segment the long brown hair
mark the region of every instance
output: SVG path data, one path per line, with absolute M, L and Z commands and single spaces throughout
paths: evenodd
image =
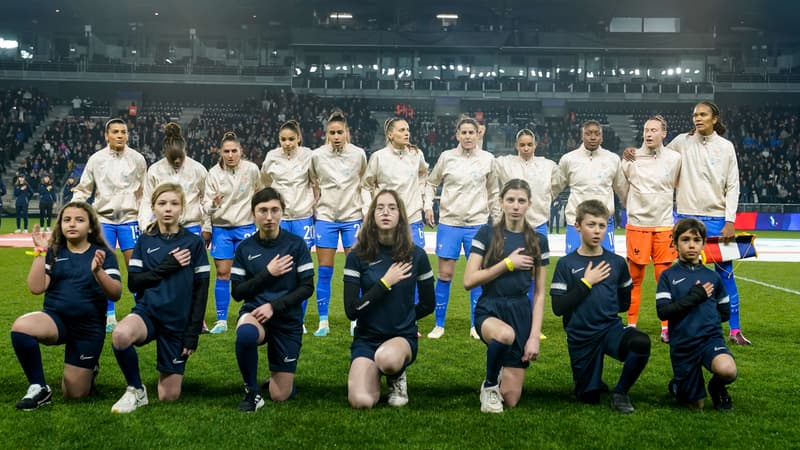
M 182 135 L 181 126 L 174 122 L 171 122 L 166 125 L 164 130 L 165 136 L 162 145 L 162 151 L 164 156 L 171 164 L 176 160 L 180 158 L 185 159 L 186 155 L 185 151 L 186 141 Z
M 341 110 L 337 110 L 331 113 L 326 124 L 326 144 L 330 144 L 329 139 L 327 132 L 328 126 L 333 122 L 340 122 L 344 128 L 345 138 L 345 143 L 350 143 L 350 131 L 344 114 Z
M 158 185 L 151 195 L 150 201 L 151 209 L 154 209 L 158 199 L 163 193 L 170 192 L 174 192 L 179 195 L 181 206 L 181 217 L 185 212 L 185 194 L 180 184 L 167 182 Z M 152 236 L 157 234 L 158 230 L 158 222 L 157 219 L 148 225 L 146 233 Z
M 358 256 L 365 261 L 374 261 L 379 251 L 379 233 L 375 217 L 378 198 L 384 194 L 390 194 L 397 203 L 399 216 L 392 245 L 392 262 L 411 261 L 414 251 L 414 244 L 411 236 L 408 218 L 404 204 L 398 193 L 393 190 L 383 189 L 374 196 L 370 205 L 369 210 L 364 219 L 362 227 L 358 235 L 358 241 L 356 251 Z
M 492 226 L 492 235 L 482 266 L 486 268 L 496 264 L 504 258 L 504 249 L 506 225 L 506 220 L 505 213 L 502 213 L 498 222 Z M 541 251 L 537 234 L 531 225 L 523 217 L 523 234 L 525 245 L 524 253 L 529 256 L 533 257 L 534 261 L 535 267 L 541 266 Z M 521 179 L 512 179 L 505 184 L 501 192 L 500 197 L 501 201 L 509 190 L 523 190 L 527 195 L 529 201 L 531 198 L 531 190 L 529 184 L 525 181 Z
M 87 214 L 89 222 L 89 228 L 87 237 L 87 241 L 91 244 L 110 249 L 104 237 L 103 230 L 94 208 L 88 203 L 81 201 L 71 201 L 61 208 L 56 219 L 49 242 L 49 246 L 52 250 L 54 255 L 57 255 L 59 249 L 65 245 L 67 240 L 61 227 L 61 222 L 63 218 L 64 212 L 67 208 L 75 208 L 84 210 Z
M 302 145 L 303 139 L 301 130 L 300 125 L 297 120 L 290 119 L 283 123 L 280 127 L 278 131 L 279 132 L 286 129 L 293 131 L 298 137 L 298 146 Z
M 394 129 L 396 123 L 400 121 L 405 121 L 408 123 L 406 119 L 399 117 L 395 116 L 391 116 L 386 119 L 384 123 L 384 127 L 385 141 L 387 145 L 392 144 L 391 140 L 389 136 L 390 132 Z M 406 146 L 406 149 L 411 152 L 419 151 L 419 148 L 415 145 L 409 142 Z
M 225 164 L 224 159 L 222 155 L 222 149 L 223 145 L 227 142 L 234 142 L 239 149 L 240 153 L 243 153 L 242 147 L 240 142 L 236 133 L 232 131 L 227 131 L 224 135 L 220 143 L 220 152 L 218 164 L 219 164 L 220 168 L 225 169 Z M 243 157 L 243 154 L 240 156 Z

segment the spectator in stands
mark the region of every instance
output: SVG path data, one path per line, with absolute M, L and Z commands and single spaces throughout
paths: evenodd
M 67 179 L 62 192 L 62 204 L 66 204 L 72 201 L 74 191 L 76 187 L 76 182 L 75 177 L 69 176 Z
M 1 177 L 0 178 L 0 228 L 2 228 L 2 219 L 4 211 L 3 204 L 3 198 L 7 193 L 7 189 L 5 184 Z

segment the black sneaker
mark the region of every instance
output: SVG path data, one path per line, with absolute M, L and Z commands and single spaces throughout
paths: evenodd
M 610 397 L 611 407 L 617 411 L 624 414 L 632 414 L 635 410 L 631 403 L 628 395 L 624 393 L 613 392 Z
M 245 387 L 245 395 L 239 405 L 239 411 L 244 412 L 254 412 L 261 408 L 265 403 L 260 393 L 251 390 L 247 387 Z
M 21 400 L 16 403 L 16 407 L 18 410 L 31 411 L 39 408 L 39 407 L 51 404 L 52 392 L 49 386 L 45 385 L 32 384 L 30 385 L 26 394 Z
M 733 409 L 732 400 L 725 386 L 723 385 L 719 385 L 710 381 L 708 385 L 708 390 L 712 400 L 715 409 L 722 411 L 729 411 Z

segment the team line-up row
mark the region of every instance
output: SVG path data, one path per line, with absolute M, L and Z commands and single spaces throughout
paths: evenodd
M 385 124 L 387 147 L 373 154 L 368 165 L 363 151 L 349 143 L 346 123 L 342 113 L 333 114 L 326 125 L 328 144 L 312 152 L 299 145 L 301 134 L 296 122 L 287 122 L 280 129 L 281 148 L 270 152 L 261 170 L 240 158 L 241 148 L 234 134 L 228 132 L 222 140 L 220 164 L 201 177 L 185 154 L 185 142 L 176 124 L 167 125 L 163 159 L 151 167 L 143 183 L 135 173 L 144 171 L 143 158 L 127 146 L 127 129 L 121 120 L 110 120 L 105 127 L 109 145 L 91 157 L 75 193 L 77 204 L 92 190 L 106 240 L 111 244 L 120 243 L 130 273 L 143 272 L 129 279 L 129 288 L 138 295 L 135 309 L 112 336 L 115 351 L 130 388 L 113 409 L 120 411 L 133 409 L 147 399 L 138 376 L 127 377 L 139 368 L 131 344 L 149 341 L 169 324 L 174 332 L 171 341 L 159 335 L 160 398 L 178 398 L 181 377 L 177 369 L 196 346 L 195 321 L 199 330 L 207 294 L 209 264 L 194 265 L 195 284 L 205 284 L 205 289 L 196 287 L 189 318 L 172 298 L 188 289 L 170 289 L 165 282 L 171 272 L 190 265 L 191 253 L 186 246 L 164 256 L 163 250 L 176 234 L 190 240 L 193 232 L 211 240 L 211 253 L 218 271 L 214 290 L 219 318 L 211 332 L 224 332 L 227 328 L 227 310 L 232 286 L 234 298 L 247 300 L 237 327 L 237 358 L 248 390 L 240 408 L 254 410 L 262 403 L 257 383 L 247 380 L 257 359 L 238 355 L 255 355 L 255 347 L 276 334 L 257 325 L 280 326 L 270 319 L 276 311 L 291 310 L 313 294 L 313 263 L 279 253 L 275 260 L 261 261 L 265 252 L 258 248 L 246 256 L 247 262 L 260 261 L 262 266 L 250 272 L 239 263 L 243 244 L 268 246 L 289 235 L 306 252 L 315 242 L 319 261 L 317 289 L 320 325 L 315 335 L 322 336 L 328 333 L 327 311 L 334 257 L 340 233 L 346 252 L 354 246 L 356 233 L 363 226 L 356 253 L 347 256 L 348 265 L 364 258 L 373 263 L 364 266 L 364 274 L 384 263 L 383 277 L 370 279 L 351 267 L 345 269 L 345 310 L 352 319 L 375 308 L 385 296 L 375 289 L 381 286 L 391 293 L 393 282 L 412 277 L 417 247 L 409 246 L 403 254 L 404 236 L 416 243 L 423 239 L 421 218 L 433 222 L 431 200 L 435 187 L 442 186 L 437 244 L 440 277 L 435 283 L 431 271 L 416 275 L 419 283 L 429 280 L 431 295 L 419 285 L 417 307 L 405 311 L 412 324 L 430 303 L 435 304 L 437 324 L 428 337 L 437 338 L 444 334 L 444 319 L 455 262 L 463 245 L 468 260 L 465 284 L 471 289 L 473 334 L 487 343 L 487 379 L 481 394 L 483 411 L 502 410 L 502 401 L 512 406 L 520 397 L 522 375 L 509 375 L 502 384 L 509 388 L 503 393 L 492 378 L 489 366 L 505 367 L 504 373 L 516 367 L 504 360 L 516 335 L 523 356 L 514 359 L 526 362 L 537 355 L 542 317 L 535 306 L 543 307 L 543 280 L 537 283 L 539 269 L 546 265 L 547 236 L 525 233 L 518 249 L 489 245 L 492 240 L 500 242 L 508 223 L 522 222 L 522 229 L 542 229 L 545 221 L 531 216 L 543 196 L 546 210 L 553 195 L 569 185 L 568 217 L 567 250 L 570 255 L 581 256 L 582 236 L 578 204 L 597 204 L 593 216 L 606 218 L 600 234 L 592 238 L 596 249 L 614 245 L 605 228 L 613 224 L 610 212 L 615 191 L 626 203 L 629 217 L 628 231 L 629 260 L 623 271 L 634 275 L 631 284 L 634 301 L 628 319 L 630 325 L 618 345 L 611 345 L 603 351 L 618 357 L 640 356 L 638 366 L 643 369 L 649 351 L 649 338 L 635 329 L 643 270 L 652 258 L 659 276 L 675 258 L 672 225 L 672 196 L 676 196 L 679 215 L 695 216 L 706 223 L 701 232 L 730 237 L 733 233 L 730 209 L 735 213 L 738 194 L 738 171 L 732 145 L 718 134 L 724 132 L 716 105 L 704 102 L 695 106 L 695 131 L 679 136 L 669 145 L 677 151 L 662 146 L 667 124 L 657 115 L 645 123 L 645 142 L 640 149 L 627 152 L 625 161 L 600 147 L 603 129 L 593 121 L 583 125 L 583 146 L 564 156 L 558 165 L 543 158 L 533 156 L 536 142 L 532 132 L 523 129 L 517 136 L 518 156 L 497 158 L 479 148 L 480 126 L 472 119 L 462 118 L 457 125 L 458 148 L 444 152 L 429 175 L 420 151 L 408 143 L 408 125 L 403 119 L 391 118 Z M 372 406 L 380 393 L 377 374 L 390 374 L 390 403 L 405 403 L 405 367 L 416 354 L 416 326 L 409 342 L 370 338 L 391 336 L 394 324 L 381 323 L 373 329 L 360 317 L 354 332 L 352 379 L 368 382 L 348 384 L 366 388 L 351 390 L 351 403 L 355 406 Z M 31 290 L 38 293 L 45 292 L 45 312 L 32 315 L 36 318 L 17 321 L 36 324 L 34 334 L 16 330 L 11 334 L 16 348 L 31 349 L 38 339 L 47 343 L 64 342 L 69 331 L 64 321 L 47 315 L 53 268 L 57 267 L 65 239 L 54 232 L 50 245 L 38 234 L 34 238 L 38 254 L 51 246 L 52 264 L 41 264 L 42 278 Z M 493 294 L 480 292 L 500 276 L 481 266 L 485 249 L 489 262 L 501 257 L 508 273 L 526 273 L 524 299 L 535 311 L 527 316 L 531 340 L 519 333 L 520 328 L 501 319 L 505 313 L 517 317 L 520 311 L 504 310 L 518 292 L 501 282 Z M 281 400 L 291 396 L 297 353 L 291 354 L 292 346 L 282 342 L 269 346 L 271 370 L 270 397 Z M 578 399 L 591 400 L 604 388 L 596 380 L 581 381 L 588 364 L 576 364 L 571 350 Z M 280 205 L 264 215 L 278 214 L 273 234 L 262 232 L 258 206 L 257 197 L 268 191 Z M 18 406 L 25 410 L 50 396 L 46 385 L 26 370 L 31 388 Z M 157 195 L 166 186 L 180 201 L 164 214 L 177 228 L 161 229 Z M 711 292 L 727 292 L 725 306 L 730 301 L 732 342 L 748 344 L 738 327 L 738 303 L 727 285 Z M 400 210 L 407 223 L 403 233 L 393 232 L 370 245 L 369 234 L 380 234 L 380 226 Z M 613 264 L 589 264 L 572 273 L 586 272 L 580 283 L 592 292 L 597 269 L 601 266 L 618 276 Z M 632 412 L 623 379 L 611 395 L 616 409 Z M 283 286 L 276 275 L 295 270 L 308 275 L 291 287 Z M 167 308 L 163 314 L 147 314 L 146 293 L 153 290 L 160 299 L 149 303 Z M 303 329 L 303 307 L 298 307 L 296 324 L 289 320 L 284 331 L 300 325 L 296 343 L 298 352 Z M 586 335 L 570 336 L 569 327 L 579 316 L 563 310 L 570 343 L 583 341 Z M 692 178 L 700 183 L 712 181 L 716 185 L 703 187 L 684 181 L 684 175 L 705 171 L 709 176 Z M 364 187 L 371 193 L 374 211 L 363 216 L 362 206 Z M 389 189 L 395 205 L 377 204 L 379 189 Z M 93 274 L 100 274 L 103 261 L 113 261 L 100 253 L 91 262 Z M 516 211 L 506 211 L 506 195 L 509 191 L 518 194 Z M 693 404 L 704 397 L 706 392 L 684 395 L 676 392 L 678 398 Z M 674 340 L 675 326 L 672 320 L 662 333 L 662 341 Z M 138 252 L 147 236 L 160 238 L 163 242 Z M 112 300 L 120 295 L 97 279 L 103 294 Z M 494 310 L 477 301 L 494 297 L 501 300 Z M 630 310 L 627 303 L 617 298 L 616 322 L 621 325 L 617 312 Z M 726 398 L 724 384 L 716 383 L 712 392 Z M 275 350 L 283 352 L 283 362 L 273 367 Z M 137 239 L 137 222 L 150 231 Z M 574 307 L 578 294 L 569 290 L 566 297 Z M 65 394 L 71 395 L 67 387 L 70 346 L 65 374 Z M 76 394 L 84 394 L 91 386 L 91 377 Z M 358 349 L 359 337 L 374 344 Z M 639 373 L 633 369 L 627 378 L 631 385 Z M 34 338 L 43 326 L 52 334 Z M 383 361 L 382 354 L 407 355 Z M 719 266 L 726 278 L 733 283 L 732 273 Z M 55 229 L 62 231 L 64 208 Z M 470 270 L 482 274 L 471 283 Z M 496 227 L 484 226 L 491 215 Z M 77 373 L 91 369 L 76 364 Z M 597 358 L 596 350 L 581 358 Z M 378 220 L 377 209 L 389 216 Z M 652 201 L 668 195 L 669 202 Z M 78 360 L 89 361 L 86 354 L 80 353 Z M 266 183 L 276 189 L 259 190 Z M 380 252 L 389 252 L 385 258 L 376 258 Z M 50 300 L 58 305 L 69 299 Z M 277 233 L 280 226 L 291 233 Z M 408 297 L 413 301 L 416 296 L 413 289 Z M 193 245 L 204 246 L 199 237 Z M 615 257 L 612 250 L 600 252 Z M 348 286 L 356 287 L 348 296 Z M 521 231 L 511 226 L 512 233 Z

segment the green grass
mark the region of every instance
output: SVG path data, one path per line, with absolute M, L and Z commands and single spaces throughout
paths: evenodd
M 139 349 L 142 377 L 150 391 L 151 405 L 126 416 L 111 415 L 110 409 L 126 385 L 113 357 L 108 339 L 101 360 L 100 395 L 84 401 L 66 401 L 61 397 L 60 382 L 64 347 L 42 347 L 46 376 L 54 391 L 54 405 L 29 413 L 14 411 L 14 405 L 28 387 L 12 350 L 8 332 L 0 333 L 0 432 L 4 448 L 82 447 L 165 448 L 216 448 L 265 446 L 283 448 L 331 447 L 486 448 L 617 448 L 625 446 L 644 448 L 790 448 L 800 442 L 794 405 L 798 377 L 796 368 L 800 350 L 800 296 L 741 281 L 743 329 L 756 345 L 748 348 L 733 347 L 741 377 L 730 389 L 736 410 L 728 414 L 717 413 L 708 404 L 702 413 L 680 409 L 668 398 L 665 387 L 671 375 L 668 347 L 654 341 L 651 362 L 630 394 L 638 411 L 629 417 L 613 413 L 606 403 L 595 406 L 580 405 L 571 398 L 571 378 L 562 326 L 547 304 L 544 329 L 549 338 L 543 342 L 541 359 L 528 369 L 521 405 L 500 415 L 488 416 L 479 412 L 478 387 L 484 375 L 485 346 L 468 338 L 468 295 L 460 286 L 463 260 L 459 263 L 448 314 L 447 333 L 439 342 L 421 338 L 418 359 L 409 369 L 410 405 L 401 409 L 386 407 L 385 401 L 372 411 L 353 411 L 345 400 L 350 339 L 341 301 L 341 269 L 344 257 L 338 256 L 331 309 L 332 334 L 326 338 L 305 337 L 297 374 L 298 399 L 282 404 L 269 403 L 254 415 L 244 415 L 235 410 L 243 392 L 234 354 L 234 333 L 201 337 L 199 352 L 189 361 L 181 400 L 171 404 L 159 402 L 156 395 L 155 344 Z M 0 268 L 6 279 L 0 298 L 0 328 L 8 330 L 17 316 L 41 308 L 41 297 L 32 296 L 24 285 L 30 262 L 23 249 L 0 249 Z M 800 291 L 795 263 L 744 262 L 737 266 L 737 274 Z M 647 275 L 640 327 L 657 341 L 659 325 L 654 311 L 652 274 Z M 613 385 L 620 371 L 620 363 L 607 359 L 605 380 Z M 118 307 L 118 317 L 132 308 L 132 297 L 126 292 Z M 312 301 L 307 320 L 311 332 L 318 318 Z M 419 324 L 424 334 L 433 327 L 431 316 Z M 264 355 L 259 363 L 262 376 L 268 374 Z M 206 320 L 213 321 L 213 297 Z M 233 303 L 231 318 L 239 306 Z

